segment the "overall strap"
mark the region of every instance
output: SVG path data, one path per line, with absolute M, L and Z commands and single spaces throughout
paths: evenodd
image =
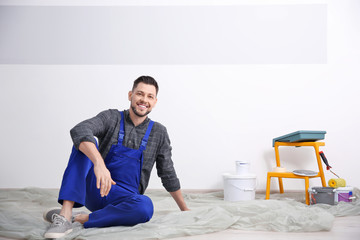
M 154 123 L 152 120 L 150 120 L 147 130 L 143 138 L 139 149 L 143 149 L 142 150 L 146 149 L 146 147 L 150 133 Z
M 124 114 L 122 110 L 120 113 L 121 114 L 120 129 L 118 139 L 118 144 L 122 144 L 124 139 L 125 131 L 124 124 L 125 126 L 124 119 Z M 146 149 L 147 142 L 150 134 L 151 132 L 152 127 L 154 123 L 151 119 L 150 121 L 147 130 L 143 138 L 140 146 L 139 149 L 142 148 L 143 150 Z
M 120 113 L 121 114 L 120 129 L 118 139 L 118 144 L 122 144 L 124 137 L 125 133 L 124 126 L 125 125 L 124 122 L 124 114 L 122 110 Z

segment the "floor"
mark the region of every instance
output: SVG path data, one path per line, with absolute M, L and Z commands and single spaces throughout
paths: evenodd
M 293 232 L 280 232 L 258 231 L 249 231 L 229 229 L 224 231 L 202 235 L 185 237 L 173 238 L 173 240 L 239 240 L 239 239 L 246 240 L 261 240 L 265 239 L 270 240 L 302 240 L 306 239 L 317 240 L 355 240 L 360 239 L 360 215 L 356 216 L 336 217 L 331 231 L 325 232 L 303 232 L 299 233 Z
M 228 229 L 230 230 L 203 235 L 184 237 L 176 238 L 173 240 L 220 240 L 235 240 L 241 239 L 245 240 L 249 239 L 254 240 L 265 240 L 263 239 L 272 240 L 302 240 L 306 239 L 317 240 L 345 240 L 349 239 L 353 240 L 360 239 L 360 216 L 351 216 L 347 217 L 339 217 L 335 218 L 334 224 L 330 232 L 313 232 L 299 233 L 277 232 L 252 231 L 234 230 Z
M 238 239 L 247 240 L 265 240 L 263 239 L 272 240 L 302 240 L 306 239 L 317 240 L 355 240 L 359 239 L 360 235 L 360 216 L 351 216 L 349 217 L 337 217 L 334 222 L 334 225 L 331 231 L 327 232 L 315 232 L 299 233 L 277 232 L 252 231 L 234 230 L 227 230 L 219 232 L 203 235 L 175 238 L 172 240 L 240 240 Z M 0 239 L 4 239 L 9 240 L 9 238 L 0 238 Z
M 172 240 L 236 240 L 240 239 L 247 240 L 247 239 L 254 240 L 261 240 L 265 239 L 270 240 L 289 240 L 287 239 L 296 240 L 302 240 L 306 239 L 317 240 L 355 240 L 360 239 L 360 215 L 355 216 L 341 217 L 336 217 L 331 231 L 315 232 L 303 232 L 299 233 L 287 232 L 279 232 L 257 231 L 251 231 L 237 230 L 229 229 L 224 231 L 201 235 L 184 237 L 174 238 Z M 8 240 L 11 238 L 4 238 L 0 237 L 1 240 L 4 239 Z

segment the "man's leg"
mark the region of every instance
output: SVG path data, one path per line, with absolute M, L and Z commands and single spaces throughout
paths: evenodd
M 86 193 L 86 186 L 87 176 L 90 170 L 93 165 L 90 159 L 84 154 L 80 151 L 73 147 L 69 162 L 64 174 L 59 194 L 58 202 L 61 204 L 64 204 L 64 201 L 69 201 L 73 203 L 71 207 L 71 203 L 66 203 L 65 210 L 64 208 L 64 213 L 68 211 L 72 207 L 81 207 L 85 205 Z
M 60 213 L 60 215 L 63 216 L 70 222 L 72 221 L 72 210 L 75 202 L 74 201 L 64 200 L 63 199 L 63 203 Z
M 115 204 L 111 203 L 102 209 L 96 210 L 93 213 L 89 214 L 82 213 L 75 216 L 73 220 L 82 223 L 86 227 L 96 227 L 119 226 L 132 226 L 137 224 L 146 222 L 150 220 L 153 214 L 153 204 L 150 198 L 146 196 L 138 194 L 135 194 L 130 197 L 127 197 L 120 201 L 120 203 Z M 63 209 L 66 202 L 64 200 Z M 90 217 L 91 217 L 91 221 L 89 222 Z
M 61 187 L 60 189 L 58 201 L 62 206 L 60 213 L 48 214 L 52 216 L 47 216 L 48 220 L 52 223 L 50 227 L 45 234 L 45 238 L 57 238 L 62 237 L 72 231 L 72 225 L 71 227 L 72 217 L 72 211 L 73 207 L 80 207 L 85 205 L 86 191 L 86 179 L 91 168 L 93 164 L 81 151 L 77 150 L 73 147 L 69 162 L 64 174 Z
M 103 208 L 95 211 L 88 215 L 78 215 L 74 220 L 83 223 L 85 228 L 98 227 L 121 226 L 132 226 L 140 223 L 144 223 L 148 221 L 152 218 L 153 212 L 153 204 L 150 198 L 144 195 L 137 194 L 133 194 L 117 203 L 110 203 Z

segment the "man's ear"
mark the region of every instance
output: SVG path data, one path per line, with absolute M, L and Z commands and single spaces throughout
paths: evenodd
M 128 94 L 128 100 L 131 101 L 132 91 L 129 91 Z

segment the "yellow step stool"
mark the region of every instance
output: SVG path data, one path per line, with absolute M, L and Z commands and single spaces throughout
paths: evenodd
M 303 176 L 297 175 L 291 172 L 268 172 L 267 175 L 266 196 L 265 199 L 270 199 L 270 183 L 272 177 L 278 177 L 280 193 L 284 193 L 283 184 L 282 178 L 296 178 L 305 180 L 305 188 L 306 204 L 310 205 L 309 192 L 308 194 L 309 182 L 309 178 L 317 178 L 317 177 L 321 178 L 322 187 L 326 187 L 326 183 L 319 151 L 319 146 L 325 146 L 325 142 L 274 142 L 275 155 L 276 159 L 276 166 L 279 167 L 281 166 L 280 161 L 279 146 L 291 146 L 300 147 L 307 146 L 314 147 L 316 157 L 318 166 L 318 171 L 317 175 L 313 176 Z

